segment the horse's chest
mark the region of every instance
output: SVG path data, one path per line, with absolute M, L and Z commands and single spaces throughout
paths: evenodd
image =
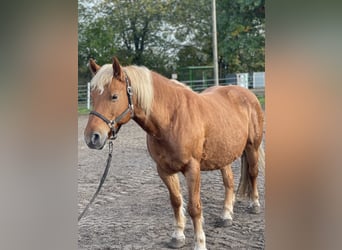
M 168 171 L 177 172 L 182 171 L 185 166 L 189 160 L 191 156 L 191 154 L 185 152 L 183 148 L 174 143 L 171 143 L 163 141 L 158 141 L 148 138 L 147 143 L 149 152 L 153 160 L 157 163 L 159 167 L 163 168 Z

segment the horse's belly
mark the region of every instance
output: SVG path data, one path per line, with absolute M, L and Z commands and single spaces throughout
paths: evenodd
M 221 155 L 216 155 L 215 157 L 207 158 L 202 158 L 200 163 L 201 167 L 201 171 L 215 170 L 220 169 L 230 164 L 239 157 L 238 155 L 232 156 L 233 155 L 226 156 L 228 155 L 219 154 Z
M 221 142 L 211 143 L 207 143 L 203 148 L 202 156 L 200 161 L 201 165 L 201 171 L 220 169 L 227 165 L 232 163 L 235 160 L 241 156 L 244 149 L 245 143 L 230 144 L 222 141 Z

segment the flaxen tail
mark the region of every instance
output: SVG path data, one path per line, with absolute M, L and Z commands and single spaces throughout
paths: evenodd
M 249 176 L 249 172 L 247 158 L 245 151 L 241 157 L 241 174 L 237 192 L 238 196 L 243 197 L 250 196 L 252 192 L 252 186 L 251 181 Z M 258 163 L 259 173 L 265 173 L 265 155 L 263 145 L 262 143 L 259 147 L 258 152 Z
M 263 143 L 259 146 L 258 153 L 259 154 L 258 163 L 259 171 L 264 174 L 265 174 L 265 156 L 264 147 Z

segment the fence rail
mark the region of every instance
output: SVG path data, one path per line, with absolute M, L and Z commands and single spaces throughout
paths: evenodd
M 265 84 L 264 77 L 264 72 L 256 72 L 252 74 L 242 73 L 244 74 L 236 74 L 236 76 L 231 76 L 224 78 L 219 78 L 219 86 L 232 85 L 239 85 L 250 89 L 258 96 L 264 96 L 264 88 Z M 91 106 L 90 93 L 90 83 L 85 84 L 78 84 L 78 104 L 79 108 L 85 109 L 89 110 Z M 204 78 L 200 80 L 185 81 L 181 81 L 192 88 L 195 92 L 200 92 L 209 87 L 214 86 L 214 79 L 206 79 Z M 240 75 L 242 77 L 239 79 Z
M 90 84 L 89 82 L 86 84 L 79 84 L 78 87 L 78 104 L 79 108 L 91 109 L 90 108 L 91 105 L 90 100 Z

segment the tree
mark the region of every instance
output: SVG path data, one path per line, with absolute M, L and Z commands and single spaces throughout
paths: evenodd
M 146 0 L 135 1 L 133 0 L 124 1 L 118 0 L 105 0 L 96 2 L 87 12 L 85 6 L 90 7 L 86 0 L 79 5 L 79 13 L 85 24 L 79 26 L 79 40 L 81 40 L 79 47 L 82 55 L 79 58 L 82 63 L 90 57 L 88 56 L 94 56 L 100 62 L 104 54 L 106 58 L 106 62 L 115 53 L 123 64 L 135 64 L 139 65 L 143 64 L 162 73 L 167 74 L 173 64 L 173 60 L 169 60 L 167 54 L 172 52 L 172 40 L 167 34 L 172 27 L 168 26 L 167 22 L 170 18 L 170 14 L 169 9 L 171 8 L 173 1 Z M 89 13 L 93 13 L 93 15 L 89 17 Z M 101 50 L 101 55 L 98 50 Z
M 88 60 L 91 58 L 95 58 L 98 63 L 101 64 L 108 63 L 111 57 L 108 55 L 114 55 L 117 51 L 113 43 L 109 42 L 113 40 L 114 34 L 114 30 L 108 28 L 96 4 L 91 4 L 87 1 L 80 1 L 78 7 L 79 16 L 78 31 L 78 55 L 79 81 L 85 83 L 92 77 L 87 66 Z
M 173 70 L 183 66 L 212 65 L 212 42 L 211 3 L 206 0 L 109 0 L 79 0 L 79 80 L 91 78 L 86 65 L 90 57 L 95 58 L 99 64 L 108 63 L 113 55 L 117 55 L 120 59 L 121 63 L 125 65 L 132 64 L 144 65 L 169 77 Z M 228 71 L 233 73 L 240 72 L 263 71 L 264 67 L 264 0 L 217 0 L 218 50 L 220 58 L 228 65 Z
M 222 0 L 217 2 L 217 13 L 218 35 L 218 42 L 219 54 L 228 66 L 228 70 L 230 73 L 243 72 L 264 71 L 264 67 L 265 25 L 265 17 L 264 0 Z
M 211 30 L 212 26 L 211 9 L 211 3 L 208 1 L 202 1 L 192 1 L 190 2 L 186 1 L 187 5 L 183 11 L 185 17 L 183 32 L 186 32 L 187 36 L 183 41 L 186 45 L 181 47 L 178 54 L 178 60 L 177 62 L 179 66 L 190 66 L 211 65 L 213 64 L 212 57 L 212 34 Z M 186 21 L 189 20 L 190 22 Z

